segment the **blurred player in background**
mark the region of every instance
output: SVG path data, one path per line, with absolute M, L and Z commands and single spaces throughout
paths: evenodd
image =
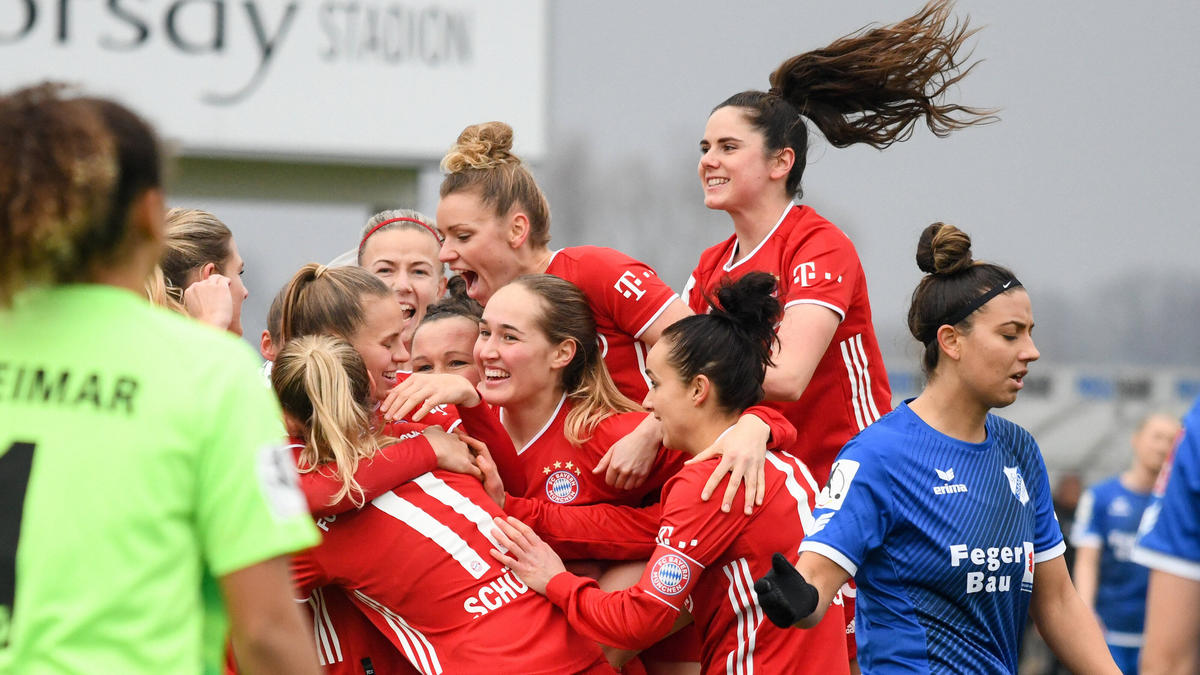
M 1105 640 L 1117 664 L 1126 675 L 1136 674 L 1144 621 L 1149 570 L 1131 561 L 1131 555 L 1143 513 L 1149 504 L 1156 479 L 1179 434 L 1180 425 L 1177 419 L 1165 414 L 1152 414 L 1142 420 L 1132 437 L 1133 463 L 1127 471 L 1087 489 L 1080 500 L 1071 536 L 1076 551 L 1073 572 L 1074 583 L 1086 606 L 1094 610 L 1104 631 Z

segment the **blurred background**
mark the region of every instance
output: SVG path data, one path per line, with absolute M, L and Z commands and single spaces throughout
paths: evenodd
M 920 3 L 875 0 L 652 3 L 624 0 L 553 2 L 517 0 L 400 2 L 396 0 L 7 0 L 0 4 L 0 87 L 50 78 L 77 83 L 90 92 L 120 98 L 147 115 L 177 149 L 170 204 L 210 210 L 232 227 L 247 266 L 246 336 L 256 345 L 270 299 L 300 264 L 328 260 L 355 246 L 362 223 L 378 209 L 402 206 L 436 211 L 439 158 L 466 124 L 498 118 L 516 127 L 518 152 L 529 161 L 553 205 L 553 245 L 599 244 L 618 248 L 653 265 L 673 287 L 681 288 L 702 250 L 733 232 L 727 215 L 704 209 L 696 171 L 699 139 L 710 109 L 735 91 L 767 88 L 767 76 L 782 60 L 870 24 L 895 21 L 916 11 Z M 957 14 L 982 29 L 970 43 L 980 64 L 951 94 L 959 103 L 998 108 L 1001 122 L 937 139 L 924 128 L 888 150 L 832 148 L 817 136 L 811 148 L 802 199 L 846 231 L 858 248 L 869 282 L 876 326 L 897 400 L 921 388 L 916 346 L 903 325 L 908 298 L 920 275 L 913 259 L 918 232 L 936 219 L 954 223 L 973 235 L 976 255 L 1011 266 L 1032 294 L 1042 355 L 1018 404 L 1004 412 L 1039 438 L 1054 479 L 1075 473 L 1088 483 L 1126 466 L 1133 424 L 1149 410 L 1179 411 L 1200 393 L 1200 237 L 1191 200 L 1200 185 L 1200 128 L 1191 118 L 1200 100 L 1195 74 L 1200 68 L 1200 3 L 1168 0 L 1144 6 L 1112 1 L 959 0 Z

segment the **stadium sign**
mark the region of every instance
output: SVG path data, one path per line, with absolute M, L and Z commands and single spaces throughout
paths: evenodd
M 439 158 L 466 124 L 499 118 L 515 126 L 520 152 L 535 158 L 545 151 L 546 17 L 544 2 L 520 0 L 402 2 L 346 0 L 5 0 L 0 5 L 0 87 L 6 90 L 48 78 L 79 85 L 90 93 L 116 97 L 143 112 L 187 153 L 244 156 L 282 156 L 394 162 Z

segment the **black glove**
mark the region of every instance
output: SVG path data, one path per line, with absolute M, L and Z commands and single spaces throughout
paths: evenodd
M 819 595 L 817 589 L 809 583 L 781 553 L 775 553 L 772 558 L 772 570 L 755 582 L 754 587 L 761 606 L 770 620 L 776 625 L 783 628 L 789 627 L 813 613 L 817 606 Z

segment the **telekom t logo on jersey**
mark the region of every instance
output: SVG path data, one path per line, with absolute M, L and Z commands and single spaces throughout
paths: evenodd
M 647 291 L 641 287 L 642 282 L 633 271 L 626 270 L 621 276 L 614 285 L 615 289 L 628 299 L 635 296 L 635 302 L 640 300 Z M 641 275 L 648 278 L 653 273 L 646 271 Z
M 803 262 L 792 269 L 793 283 L 797 283 L 804 287 L 809 287 L 819 278 L 815 268 L 815 262 Z M 825 280 L 834 280 L 833 274 L 829 272 L 825 272 L 823 276 Z M 836 282 L 841 283 L 843 276 L 837 275 Z

